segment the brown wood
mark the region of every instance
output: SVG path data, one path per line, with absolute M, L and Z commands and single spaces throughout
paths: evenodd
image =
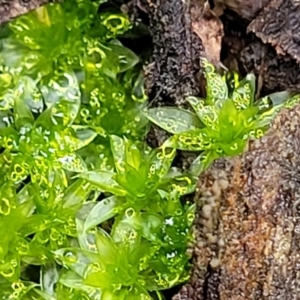
M 266 136 L 252 143 L 246 153 L 236 158 L 217 160 L 200 178 L 198 184 L 198 192 L 195 199 L 198 208 L 195 226 L 196 237 L 196 244 L 193 262 L 193 273 L 190 281 L 172 300 L 229 300 L 243 300 L 247 299 L 268 300 L 295 300 L 300 298 L 300 183 L 300 105 L 291 110 L 285 110 L 276 118 Z
M 241 1 L 235 0 L 241 5 L 234 8 L 235 14 L 233 14 L 229 11 L 224 11 L 222 19 L 227 24 L 224 24 L 225 32 L 225 36 L 223 40 L 223 47 L 227 49 L 230 57 L 226 57 L 226 62 L 229 67 L 233 66 L 244 74 L 252 72 L 261 77 L 263 85 L 263 94 L 285 90 L 300 90 L 300 55 L 299 30 L 300 2 L 296 0 L 289 0 L 285 1 L 281 0 L 261 1 L 256 0 L 248 1 Z M 252 19 L 245 15 L 245 7 L 253 4 L 254 8 L 258 3 L 265 4 L 261 6 L 261 10 L 252 15 Z M 232 3 L 232 1 L 226 1 L 226 3 Z

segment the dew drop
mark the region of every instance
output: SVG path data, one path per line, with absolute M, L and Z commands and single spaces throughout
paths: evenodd
M 29 247 L 27 243 L 23 241 L 20 241 L 17 246 L 16 249 L 19 253 L 19 254 L 24 255 L 26 255 L 28 253 L 29 249 Z
M 195 215 L 193 213 L 189 213 L 187 216 L 187 219 L 189 223 L 192 223 L 194 220 Z
M 166 255 L 167 259 L 171 259 L 177 256 L 175 255 L 178 253 L 174 252 L 170 252 L 172 253 L 167 253 Z
M 14 282 L 14 284 L 13 282 L 11 286 L 12 288 L 12 289 L 19 292 L 22 291 L 23 288 L 25 287 L 23 283 L 21 282 Z
M 53 241 L 57 241 L 60 237 L 61 235 L 57 229 L 53 228 L 51 228 L 50 239 Z
M 177 216 L 181 216 L 183 213 L 181 209 L 177 209 L 175 212 L 176 217 Z
M 20 292 L 16 291 L 15 291 L 11 294 L 10 299 L 12 297 L 14 299 L 19 299 Z
M 48 230 L 45 230 L 41 232 L 37 235 L 37 240 L 42 244 L 46 244 L 49 240 L 49 235 Z
M 4 215 L 9 215 L 11 210 L 11 207 L 8 199 L 4 198 L 2 198 L 0 202 L 0 213 Z
M 125 212 L 126 217 L 128 218 L 132 218 L 135 214 L 135 212 L 133 208 L 128 208 Z
M 67 262 L 71 263 L 75 263 L 77 260 L 77 256 L 71 251 L 67 251 L 69 252 L 64 253 L 64 256 Z
M 11 260 L 11 266 L 15 268 L 18 266 L 18 263 L 16 259 L 12 259 L 14 260 Z
M 94 262 L 90 264 L 90 269 L 94 272 L 96 272 L 101 271 L 101 267 L 99 263 L 100 262 Z
M 57 242 L 58 245 L 62 246 L 64 242 L 64 238 L 61 234 Z
M 15 268 L 11 265 L 10 267 L 5 270 L 2 270 L 0 273 L 3 277 L 8 278 L 12 277 L 13 276 L 15 272 L 14 270 Z

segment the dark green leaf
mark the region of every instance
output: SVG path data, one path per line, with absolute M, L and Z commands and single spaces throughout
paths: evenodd
M 189 151 L 199 151 L 204 150 L 212 146 L 212 145 L 205 132 L 201 129 L 193 129 L 195 130 L 191 130 L 177 134 L 174 135 L 167 140 L 163 145 L 163 147 L 169 147 L 182 150 Z
M 205 126 L 212 127 L 216 126 L 216 123 L 218 123 L 218 112 L 215 106 L 211 106 L 205 105 L 205 100 L 194 97 L 188 97 L 187 100 L 193 108 L 195 111 L 198 117 L 202 122 Z
M 14 108 L 14 113 L 15 123 L 18 130 L 19 130 L 24 126 L 33 124 L 34 120 L 33 116 L 29 108 L 26 104 L 24 100 L 20 96 L 16 95 L 15 99 Z
M 221 102 L 225 101 L 228 97 L 228 89 L 226 83 L 220 74 L 216 73 L 215 67 L 209 62 L 206 59 L 202 58 L 201 61 L 202 66 L 204 70 L 204 74 L 206 81 L 206 100 L 208 105 L 212 105 L 218 101 L 222 101 Z

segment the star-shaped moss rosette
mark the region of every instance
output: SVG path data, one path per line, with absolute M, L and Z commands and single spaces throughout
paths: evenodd
M 80 95 L 78 82 L 73 72 L 68 73 L 63 73 L 61 77 L 56 80 L 53 78 L 47 92 L 43 92 L 54 102 L 48 104 L 48 108 L 35 118 L 26 100 L 26 93 L 15 89 L 13 110 L 6 111 L 7 115 L 2 117 L 2 126 L 0 128 L 0 144 L 4 151 L 0 155 L 0 159 L 5 162 L 2 170 L 4 178 L 17 184 L 21 182 L 30 176 L 32 182 L 36 182 L 41 185 L 52 186 L 53 179 L 56 175 L 60 176 L 62 185 L 68 186 L 66 172 L 82 172 L 88 169 L 82 159 L 75 151 L 87 145 L 96 137 L 97 133 L 89 129 L 85 126 L 77 126 L 72 124 L 78 113 L 80 105 Z
M 33 197 L 27 196 L 24 188 L 18 193 L 13 185 L 9 183 L 4 183 L 0 189 L 0 229 L 3 234 L 0 243 L 0 281 L 6 281 L 12 283 L 18 281 L 20 276 L 23 259 L 27 256 L 36 255 L 40 249 L 31 244 L 31 240 L 27 237 L 33 232 L 27 226 L 31 217 L 33 214 L 34 208 Z
M 82 178 L 96 186 L 101 190 L 120 197 L 124 197 L 126 203 L 133 204 L 140 209 L 154 203 L 153 200 L 159 196 L 158 190 L 170 191 L 175 189 L 180 196 L 193 192 L 195 186 L 194 182 L 190 176 L 181 172 L 176 169 L 171 169 L 171 164 L 175 156 L 175 151 L 171 149 L 157 149 L 153 150 L 148 148 L 143 145 L 144 149 L 140 149 L 137 144 L 127 139 L 112 135 L 110 138 L 110 145 L 113 157 L 114 165 L 114 170 L 110 171 L 104 170 L 93 170 L 81 173 L 77 176 Z
M 56 178 L 54 181 L 54 188 L 49 188 L 45 191 L 41 191 L 38 185 L 32 184 L 27 185 L 29 195 L 33 195 L 34 207 L 34 214 L 28 221 L 28 226 L 31 230 L 31 243 L 35 248 L 46 249 L 44 253 L 40 252 L 39 256 L 33 257 L 27 257 L 25 261 L 29 264 L 35 264 L 35 265 L 47 262 L 53 258 L 51 252 L 63 247 L 69 247 L 78 235 L 75 222 L 77 213 L 85 206 L 87 201 L 89 208 L 91 203 L 99 196 L 99 192 L 95 191 L 90 184 L 81 179 L 76 180 L 67 188 L 63 190 L 58 188 L 58 192 L 55 187 L 59 185 L 57 181 L 61 178 Z M 91 200 L 90 198 L 92 191 L 94 192 L 94 196 Z M 43 260 L 38 258 L 43 256 Z
M 75 218 L 78 212 L 86 203 L 92 190 L 91 184 L 85 182 L 81 179 L 77 180 L 66 189 L 60 191 L 60 186 L 58 182 L 61 178 L 55 178 L 53 183 L 56 188 L 49 188 L 45 190 L 40 189 L 39 185 L 32 183 L 27 184 L 17 193 L 14 185 L 10 182 L 5 183 L 0 189 L 0 229 L 5 233 L 0 242 L 0 281 L 3 277 L 6 281 L 13 282 L 19 279 L 22 267 L 26 264 L 41 265 L 52 260 L 53 256 L 51 252 L 60 248 L 71 246 L 71 239 L 77 239 L 78 234 L 76 229 Z
M 147 98 L 144 91 L 143 80 L 138 66 L 139 58 L 130 50 L 115 39 L 131 28 L 131 24 L 127 16 L 120 13 L 98 12 L 98 8 L 104 1 L 78 1 L 67 0 L 62 3 L 49 4 L 16 19 L 9 23 L 3 33 L 0 42 L 2 49 L 0 55 L 0 110 L 5 111 L 14 107 L 14 95 L 16 86 L 27 94 L 27 101 L 32 111 L 40 113 L 44 109 L 43 97 L 45 102 L 52 101 L 47 92 L 53 78 L 57 76 L 58 69 L 64 72 L 73 71 L 78 80 L 81 94 L 81 107 L 75 123 L 88 126 L 102 136 L 109 134 L 124 135 L 138 139 L 145 133 L 147 120 L 141 112 Z M 57 89 L 54 84 L 53 89 Z
M 180 196 L 193 192 L 195 187 L 193 178 L 170 167 L 175 155 L 175 150 L 171 149 L 164 150 L 160 149 L 153 150 L 146 148 L 141 149 L 134 143 L 125 138 L 111 136 L 110 140 L 114 161 L 114 170 L 94 170 L 82 173 L 78 176 L 104 192 L 111 194 L 107 198 L 95 203 L 90 203 L 90 209 L 80 212 L 77 216 L 77 227 L 81 249 L 65 249 L 70 254 L 65 255 L 63 251 L 58 251 L 60 259 L 65 263 L 69 262 L 68 255 L 75 252 L 78 266 L 88 263 L 85 258 L 86 251 L 94 252 L 99 250 L 99 257 L 94 255 L 88 265 L 103 265 L 101 271 L 89 270 L 91 274 L 81 273 L 68 265 L 77 275 L 71 272 L 67 274 L 62 283 L 70 286 L 72 276 L 77 279 L 72 287 L 78 286 L 94 287 L 100 292 L 111 296 L 115 294 L 116 299 L 125 299 L 129 296 L 139 300 L 142 294 L 147 300 L 149 296 L 148 291 L 156 291 L 170 287 L 186 279 L 188 275 L 187 264 L 189 258 L 186 254 L 187 245 L 191 239 L 190 227 L 194 217 L 194 206 L 188 203 L 183 205 L 180 200 Z M 101 235 L 106 246 L 102 245 L 97 248 L 95 241 L 95 229 L 109 219 L 111 226 L 110 235 Z M 114 262 L 101 256 L 101 251 L 111 253 L 115 260 Z M 125 267 L 124 257 L 130 258 L 133 254 Z M 111 247 L 110 251 L 102 250 L 107 246 Z M 72 256 L 70 262 L 76 263 Z M 133 279 L 128 281 L 129 276 Z
M 125 15 L 118 13 L 113 14 L 105 12 L 98 14 L 99 6 L 106 1 L 99 0 L 95 1 L 67 0 L 60 3 L 50 3 L 17 18 L 8 23 L 1 32 L 1 47 L 0 60 L 1 64 L 7 67 L 15 75 L 29 75 L 35 74 L 35 77 L 42 77 L 53 73 L 58 67 L 62 68 L 66 67 L 81 70 L 86 57 L 95 57 L 96 51 L 98 54 L 98 59 L 97 63 L 112 67 L 110 72 L 113 73 L 118 66 L 118 56 L 114 56 L 110 51 L 110 62 L 103 60 L 103 56 L 108 50 L 103 43 L 111 40 L 122 34 L 131 28 L 131 23 Z M 122 65 L 127 65 L 124 61 Z
M 187 241 L 191 241 L 191 233 L 189 229 L 193 221 L 194 208 L 181 205 L 177 194 L 171 197 L 166 194 L 166 198 L 161 207 L 160 213 L 154 213 L 150 211 L 139 212 L 131 208 L 126 210 L 125 214 L 119 216 L 115 222 L 110 234 L 95 225 L 115 215 L 118 211 L 115 206 L 116 199 L 110 197 L 91 206 L 91 210 L 81 211 L 78 215 L 77 221 L 78 239 L 78 246 L 63 248 L 54 251 L 57 262 L 64 268 L 60 268 L 52 263 L 42 266 L 41 275 L 41 289 L 35 292 L 47 298 L 50 294 L 54 299 L 63 295 L 71 296 L 79 300 L 83 295 L 88 299 L 136 299 L 163 299 L 160 290 L 165 289 L 184 281 L 188 278 L 188 274 L 186 249 Z M 51 288 L 55 285 L 55 289 Z
M 186 215 L 185 209 L 177 210 L 177 216 L 171 209 L 174 199 L 167 204 L 170 215 L 161 215 L 150 212 L 137 212 L 133 209 L 128 209 L 125 214 L 114 225 L 110 235 L 100 228 L 84 231 L 84 220 L 78 220 L 79 240 L 80 248 L 66 248 L 55 251 L 58 262 L 66 268 L 59 280 L 61 284 L 75 290 L 92 291 L 97 296 L 101 295 L 103 299 L 153 299 L 150 295 L 156 294 L 160 300 L 160 290 L 168 288 L 183 281 L 188 279 L 186 247 L 187 242 L 182 239 L 191 238 L 188 228 L 191 224 L 193 218 L 187 222 L 187 215 L 193 215 L 192 210 Z
M 187 97 L 188 102 L 195 112 L 193 112 L 173 107 L 162 107 L 150 109 L 144 114 L 154 123 L 169 132 L 173 134 L 163 145 L 164 149 L 169 147 L 187 151 L 202 151 L 201 155 L 191 168 L 197 173 L 201 172 L 206 167 L 215 159 L 222 156 L 233 156 L 241 153 L 245 148 L 249 139 L 261 137 L 267 129 L 271 121 L 278 112 L 280 108 L 292 106 L 300 100 L 299 96 L 288 92 L 283 92 L 272 94 L 255 101 L 255 78 L 253 74 L 249 74 L 239 82 L 237 74 L 228 74 L 223 77 L 217 73 L 214 66 L 203 58 L 202 65 L 206 82 L 206 98 L 202 99 L 195 97 Z

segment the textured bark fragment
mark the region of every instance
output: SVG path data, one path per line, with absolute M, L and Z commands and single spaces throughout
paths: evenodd
M 220 16 L 222 14 L 225 8 L 227 8 L 235 12 L 240 16 L 245 19 L 250 21 L 254 19 L 260 11 L 263 8 L 272 0 L 211 0 L 207 2 L 210 3 L 211 7 L 214 11 L 218 11 Z M 203 4 L 207 1 L 205 0 L 198 0 Z
M 190 282 L 172 299 L 181 300 L 206 300 L 210 299 L 231 300 L 253 299 L 262 300 L 294 300 L 299 299 L 300 289 L 300 150 L 300 105 L 290 110 L 284 110 L 276 118 L 267 134 L 262 138 L 251 143 L 247 152 L 243 155 L 236 158 L 218 160 L 199 179 L 197 195 L 195 199 L 198 207 L 195 225 L 196 241 L 193 263 L 193 270 Z
M 254 72 L 262 86 L 262 93 L 263 95 L 284 90 L 298 90 L 300 86 L 300 39 L 298 30 L 300 18 L 300 0 L 252 0 L 248 1 L 244 0 L 214 0 L 215 5 L 222 5 L 232 10 L 225 10 L 221 18 L 224 24 L 224 28 L 225 36 L 223 40 L 222 55 L 222 61 L 229 69 L 233 69 L 240 72 L 244 75 L 250 72 Z
M 189 0 L 185 1 L 171 0 L 139 0 L 136 5 L 148 15 L 150 24 L 149 27 L 153 42 L 153 53 L 152 62 L 146 74 L 148 92 L 153 105 L 157 106 L 163 103 L 175 104 L 180 106 L 185 103 L 185 96 L 190 95 L 195 95 L 199 93 L 197 78 L 197 74 L 200 67 L 199 60 L 202 49 L 202 45 L 199 39 L 192 30 L 191 25 L 190 11 L 194 4 Z
M 198 0 L 132 0 L 124 6 L 124 10 L 136 20 L 147 17 L 149 22 L 148 28 L 151 34 L 153 47 L 151 61 L 145 68 L 146 90 L 149 97 L 149 106 L 153 107 L 170 105 L 173 106 L 187 107 L 186 96 L 191 95 L 198 95 L 200 90 L 198 74 L 200 70 L 200 56 L 204 53 L 201 41 L 197 35 L 193 32 L 191 24 L 199 11 L 199 5 Z M 152 125 L 147 140 L 150 145 L 154 147 L 160 146 L 168 137 L 168 133 L 154 125 Z
M 241 18 L 235 13 L 227 11 L 221 18 L 224 24 L 224 28 L 225 36 L 223 40 L 222 51 L 222 61 L 229 69 L 238 71 L 244 75 L 248 73 L 253 72 L 262 84 L 262 94 L 264 95 L 284 90 L 300 90 L 300 63 L 287 54 L 282 55 L 277 53 L 274 47 L 269 44 L 265 44 L 257 37 L 252 33 L 248 34 L 246 33 L 249 22 Z
M 240 52 L 239 60 L 246 73 L 254 72 L 258 76 L 262 76 L 264 94 L 268 94 L 272 92 L 287 90 L 300 90 L 300 67 L 299 63 L 288 55 L 283 55 L 277 54 L 275 50 L 272 46 L 264 44 L 260 41 L 256 39 L 254 42 L 252 42 L 243 48 Z
M 224 33 L 223 29 L 223 25 L 217 14 L 212 10 L 211 10 L 209 5 L 206 3 L 201 7 L 199 7 L 197 11 L 194 10 L 192 11 L 193 19 L 192 23 L 191 23 L 193 31 L 198 35 L 203 44 L 205 50 L 205 54 L 208 60 L 217 65 L 220 63 L 220 56 L 222 40 Z
M 299 29 L 300 19 L 300 1 L 296 0 L 272 0 L 269 5 L 267 5 L 259 15 L 249 26 L 248 30 L 253 32 L 265 43 L 270 43 L 276 50 L 278 54 L 289 54 L 293 58 L 300 62 L 300 33 Z
M 22 15 L 43 5 L 49 3 L 53 2 L 57 2 L 60 0 L 7 0 L 0 0 L 0 24 L 4 23 L 20 15 Z

